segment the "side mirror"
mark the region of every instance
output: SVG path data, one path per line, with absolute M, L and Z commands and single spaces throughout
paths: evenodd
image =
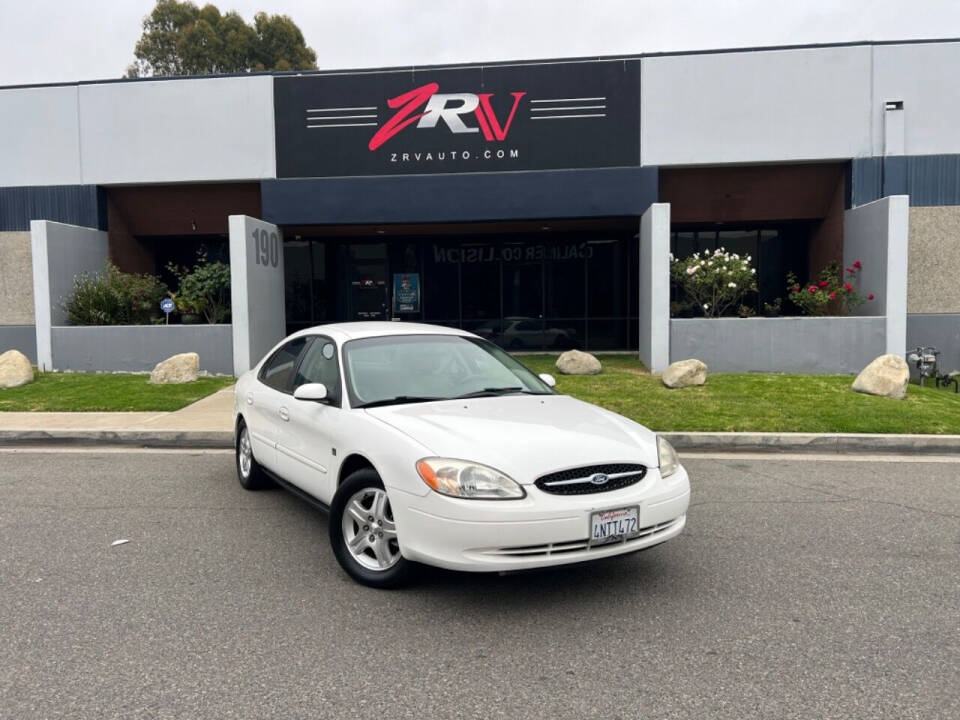
M 294 399 L 305 401 L 324 402 L 328 401 L 328 392 L 326 386 L 321 383 L 307 383 L 301 385 L 294 390 Z
M 556 381 L 554 377 L 549 374 L 543 373 L 539 374 L 539 378 L 548 386 L 552 388 L 556 386 Z

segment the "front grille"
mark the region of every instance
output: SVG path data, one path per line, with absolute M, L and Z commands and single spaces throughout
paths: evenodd
M 667 530 L 671 529 L 681 518 L 674 519 L 651 526 L 641 528 L 637 534 L 620 543 L 613 543 L 590 546 L 587 539 L 566 542 L 532 546 L 521 546 L 494 548 L 487 549 L 480 551 L 485 555 L 504 557 L 525 557 L 530 558 L 551 556 L 580 551 L 604 550 L 619 546 L 637 544 Z
M 647 471 L 646 466 L 638 464 L 624 464 L 607 464 L 576 468 L 552 473 L 541 477 L 535 481 L 536 487 L 545 492 L 560 495 L 575 495 L 613 491 L 635 484 L 644 478 Z M 596 483 L 592 480 L 599 474 L 608 477 L 605 483 Z

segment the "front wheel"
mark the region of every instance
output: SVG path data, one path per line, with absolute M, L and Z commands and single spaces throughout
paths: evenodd
M 236 445 L 236 465 L 238 480 L 243 488 L 249 490 L 259 490 L 269 487 L 272 483 L 264 471 L 254 458 L 250 434 L 245 422 L 241 419 L 238 430 Z
M 390 502 L 379 475 L 373 469 L 360 469 L 351 474 L 338 489 L 331 506 L 329 528 L 331 545 L 338 562 L 353 579 L 365 585 L 380 588 L 396 587 L 409 581 L 414 564 L 402 557 L 397 538 L 397 529 Z

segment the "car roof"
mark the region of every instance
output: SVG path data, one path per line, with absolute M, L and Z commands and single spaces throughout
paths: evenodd
M 404 335 L 444 335 L 468 337 L 476 337 L 473 333 L 455 328 L 429 324 L 397 321 L 358 321 L 319 325 L 298 332 L 290 337 L 295 337 L 303 335 L 323 334 L 341 342 L 361 338 Z

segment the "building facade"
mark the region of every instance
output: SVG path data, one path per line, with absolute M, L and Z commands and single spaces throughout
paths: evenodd
M 123 270 L 163 274 L 168 263 L 188 263 L 202 247 L 209 257 L 230 260 L 229 216 L 244 215 L 277 227 L 276 238 L 264 235 L 262 253 L 284 261 L 283 332 L 329 321 L 396 318 L 462 326 L 512 349 L 634 350 L 659 343 L 691 348 L 676 324 L 657 336 L 650 328 L 648 288 L 665 270 L 645 268 L 641 218 L 652 206 L 668 206 L 669 248 L 678 256 L 721 246 L 754 258 L 758 290 L 745 300 L 755 311 L 785 295 L 786 273 L 809 278 L 832 259 L 845 260 L 862 234 L 855 209 L 892 196 L 908 196 L 906 263 L 883 259 L 884 273 L 906 275 L 903 308 L 877 288 L 887 321 L 884 348 L 920 341 L 939 345 L 960 364 L 960 288 L 951 264 L 960 246 L 960 94 L 951 75 L 960 58 L 960 41 L 862 44 L 377 70 L 95 82 L 0 89 L 0 350 L 26 342 L 38 320 L 31 221 L 43 220 L 97 230 L 105 239 L 106 255 Z M 894 314 L 905 314 L 906 338 L 889 329 Z

